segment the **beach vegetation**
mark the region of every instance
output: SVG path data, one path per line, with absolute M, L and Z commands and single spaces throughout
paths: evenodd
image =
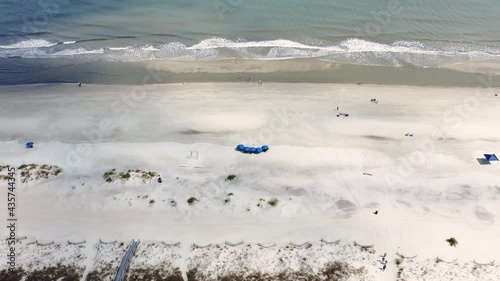
M 177 206 L 177 202 L 174 200 L 170 200 L 169 204 L 170 202 L 170 206 L 175 207 Z
M 455 247 L 458 245 L 458 241 L 453 237 L 450 238 L 445 241 L 448 242 L 450 246 Z
M 270 206 L 274 207 L 278 205 L 279 201 L 278 199 L 274 198 L 273 198 L 269 200 L 268 203 Z
M 153 178 L 154 177 L 158 175 L 157 173 L 150 171 L 147 172 L 139 170 L 136 170 L 137 175 L 138 174 L 141 174 L 141 178 L 144 180 L 148 180 Z
M 112 182 L 113 180 L 113 178 L 115 174 L 116 169 L 113 169 L 104 173 L 103 177 L 106 182 Z
M 55 172 L 54 170 L 54 175 L 57 176 L 62 172 L 62 169 L 60 168 L 56 168 Z
M 230 203 L 231 199 L 229 198 L 228 198 L 224 200 L 225 205 L 226 204 Z
M 231 192 L 226 195 L 230 196 L 233 196 L 234 194 Z
M 189 205 L 193 205 L 197 202 L 199 202 L 199 200 L 195 197 L 190 197 L 187 201 L 187 202 Z
M 13 179 L 13 177 L 5 175 L 0 175 L 0 180 L 8 181 L 9 179 Z
M 152 206 L 155 202 L 155 200 L 151 199 L 149 202 L 149 206 Z
M 130 170 L 129 171 L 120 173 L 119 176 L 120 178 L 126 180 L 130 178 L 131 177 Z
M 236 179 L 238 177 L 236 175 L 232 174 L 231 174 L 226 177 L 226 181 L 232 181 Z
M 24 183 L 32 180 L 47 179 L 58 176 L 62 171 L 61 167 L 44 164 L 42 165 L 32 164 L 23 164 L 18 167 L 21 177 L 20 181 Z

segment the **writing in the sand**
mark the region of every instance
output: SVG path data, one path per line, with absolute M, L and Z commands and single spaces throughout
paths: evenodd
M 16 260 L 16 254 L 15 250 L 16 242 L 16 229 L 17 225 L 16 210 L 16 198 L 15 193 L 16 185 L 16 171 L 15 167 L 8 166 L 7 185 L 7 227 L 8 231 L 7 246 L 8 244 L 7 258 L 8 272 L 15 272 Z

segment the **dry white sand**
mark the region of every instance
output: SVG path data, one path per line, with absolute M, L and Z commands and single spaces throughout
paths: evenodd
M 31 235 L 43 240 L 88 239 L 144 239 L 161 241 L 180 241 L 184 244 L 243 240 L 252 243 L 299 243 L 321 239 L 351 241 L 374 245 L 378 253 L 387 252 L 393 261 L 397 252 L 409 256 L 417 255 L 423 262 L 439 257 L 445 260 L 458 259 L 460 263 L 499 261 L 500 162 L 480 166 L 483 153 L 500 153 L 499 114 L 500 100 L 491 89 L 394 87 L 361 85 L 302 84 L 235 83 L 223 84 L 151 85 L 146 87 L 85 85 L 81 88 L 71 85 L 46 85 L 0 88 L 0 165 L 43 164 L 57 165 L 63 168 L 63 174 L 50 180 L 29 182 L 18 186 L 19 235 Z M 114 168 L 121 172 L 132 168 L 161 173 L 163 183 L 135 181 L 105 183 L 103 173 Z M 366 267 L 376 280 L 395 280 L 397 268 L 392 263 L 384 273 L 367 261 Z M 271 150 L 260 155 L 246 155 L 233 150 L 238 143 L 255 146 L 268 144 Z M 418 270 L 405 280 L 445 280 L 438 274 L 429 274 L 428 278 L 418 279 Z M 458 247 L 450 247 L 444 240 L 451 237 L 458 239 Z M 24 141 L 36 141 L 35 149 L 25 150 Z M 185 201 L 193 195 L 200 201 L 192 206 Z M 489 272 L 476 280 L 496 280 Z M 231 182 L 224 181 L 228 174 L 237 174 L 237 179 Z M 266 203 L 276 197 L 280 202 L 275 208 Z M 199 154 L 199 159 L 187 159 L 193 150 Z M 6 203 L 6 192 L 1 192 L 0 201 Z M 336 117 L 339 112 L 348 113 L 349 117 Z M 373 98 L 379 99 L 378 105 L 369 100 Z

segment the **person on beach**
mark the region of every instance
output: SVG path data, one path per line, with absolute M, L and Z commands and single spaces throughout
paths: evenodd
M 339 108 L 338 105 L 336 109 L 338 112 Z
M 387 265 L 385 264 L 384 264 L 382 269 L 383 269 L 384 272 L 385 270 Z
M 378 211 L 376 211 L 374 212 L 372 213 L 376 215 L 378 214 Z
M 259 80 L 259 85 L 261 86 L 263 84 L 261 80 Z
M 160 174 L 157 180 L 159 182 L 157 183 L 162 183 L 162 180 Z
M 78 87 L 81 87 L 82 85 L 80 81 L 78 84 Z

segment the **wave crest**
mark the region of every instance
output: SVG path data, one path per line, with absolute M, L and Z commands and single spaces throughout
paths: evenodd
M 399 41 L 389 44 L 374 42 L 356 38 L 347 39 L 335 44 L 321 42 L 310 44 L 283 39 L 260 41 L 231 40 L 223 38 L 209 38 L 188 47 L 180 42 L 173 42 L 160 45 L 119 46 L 107 47 L 101 45 L 92 47 L 85 40 L 79 41 L 68 41 L 60 43 L 53 43 L 43 39 L 33 39 L 5 46 L 0 46 L 0 57 L 22 57 L 26 58 L 61 57 L 78 57 L 82 56 L 87 59 L 102 60 L 137 61 L 160 59 L 180 59 L 184 60 L 207 59 L 255 59 L 268 60 L 302 58 L 318 58 L 324 60 L 346 63 L 368 65 L 389 65 L 393 66 L 410 65 L 421 67 L 430 67 L 473 60 L 487 59 L 500 56 L 500 50 L 493 47 L 470 45 L 443 45 L 413 41 Z

